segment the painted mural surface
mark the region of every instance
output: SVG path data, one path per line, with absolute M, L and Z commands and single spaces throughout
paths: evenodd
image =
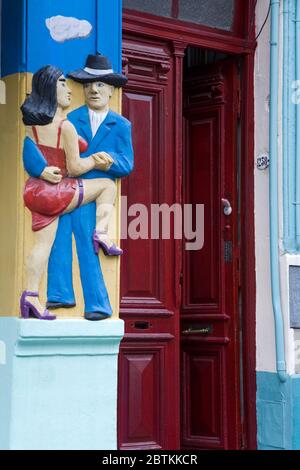
M 23 154 L 25 167 L 31 177 L 26 182 L 23 201 L 32 214 L 32 229 L 35 234 L 33 247 L 27 261 L 26 288 L 21 297 L 20 306 L 22 318 L 34 317 L 51 321 L 56 318 L 39 302 L 39 289 L 42 275 L 46 269 L 49 259 L 48 282 L 48 309 L 74 306 L 72 282 L 68 283 L 72 276 L 72 260 L 71 233 L 75 233 L 80 265 L 83 272 L 83 288 L 86 306 L 85 319 L 98 320 L 107 318 L 113 314 L 98 263 L 98 253 L 101 248 L 107 256 L 119 256 L 123 251 L 111 241 L 108 234 L 108 225 L 116 197 L 116 186 L 115 179 L 129 174 L 133 164 L 130 123 L 126 119 L 109 109 L 109 102 L 115 87 L 122 87 L 127 81 L 126 77 L 113 71 L 110 61 L 100 54 L 88 56 L 85 67 L 69 73 L 68 77 L 82 84 L 86 101 L 85 105 L 73 111 L 65 118 L 66 111 L 71 104 L 72 94 L 62 70 L 53 66 L 45 66 L 34 74 L 32 82 L 32 91 L 21 107 L 26 131 Z M 69 215 L 68 219 L 59 221 L 64 215 Z M 91 206 L 82 213 L 81 207 Z
M 21 107 L 26 131 L 23 156 L 26 170 L 31 176 L 26 182 L 23 201 L 32 214 L 32 229 L 35 234 L 33 247 L 27 261 L 26 289 L 22 295 L 20 303 L 21 315 L 25 318 L 32 316 L 51 321 L 56 318 L 39 302 L 39 288 L 42 275 L 46 269 L 49 259 L 48 282 L 48 309 L 74 306 L 72 283 L 68 285 L 72 272 L 71 233 L 75 233 L 80 265 L 83 271 L 83 288 L 86 306 L 85 319 L 98 320 L 107 318 L 113 314 L 98 263 L 98 253 L 101 248 L 107 256 L 119 256 L 123 251 L 111 241 L 108 234 L 108 225 L 116 197 L 116 186 L 115 179 L 129 174 L 133 164 L 130 123 L 126 119 L 109 109 L 109 102 L 115 87 L 122 87 L 127 81 L 126 77 L 113 71 L 110 61 L 100 54 L 88 56 L 85 67 L 68 73 L 69 78 L 82 84 L 86 101 L 85 105 L 73 111 L 65 118 L 66 111 L 71 104 L 72 94 L 62 70 L 53 66 L 45 66 L 33 75 L 32 91 Z M 82 213 L 81 207 L 91 206 Z M 59 219 L 66 215 L 70 216 L 64 220 Z
M 34 243 L 26 265 L 26 288 L 21 297 L 20 304 L 21 315 L 25 318 L 32 316 L 42 319 L 51 320 L 55 318 L 50 309 L 75 307 L 76 302 L 73 286 L 72 271 L 73 258 L 71 238 L 74 234 L 85 306 L 85 319 L 98 320 L 108 318 L 112 315 L 112 309 L 104 281 L 98 255 L 100 249 L 108 256 L 121 256 L 122 250 L 109 238 L 108 225 L 114 206 L 116 195 L 116 179 L 128 175 L 133 167 L 133 156 L 130 122 L 110 109 L 110 101 L 115 88 L 120 88 L 128 81 L 121 73 L 121 25 L 112 19 L 120 13 L 120 1 L 94 0 L 87 2 L 30 0 L 21 2 L 14 0 L 3 4 L 3 15 L 8 19 L 3 26 L 3 36 L 7 41 L 2 60 L 2 77 L 23 71 L 33 73 L 32 90 L 21 107 L 23 120 L 26 130 L 23 151 L 24 166 L 29 176 L 24 189 L 24 203 L 31 213 Z M 72 104 L 72 92 L 67 78 L 79 83 L 83 88 L 84 103 L 74 111 Z M 47 305 L 42 305 L 39 299 L 39 292 L 42 276 L 48 267 Z M 14 41 L 10 36 L 14 30 Z

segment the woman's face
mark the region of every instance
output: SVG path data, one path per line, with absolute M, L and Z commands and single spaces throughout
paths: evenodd
M 62 107 L 63 109 L 68 108 L 71 102 L 71 98 L 72 94 L 71 90 L 68 86 L 65 78 L 64 75 L 61 75 L 58 80 L 57 83 L 57 98 L 58 106 Z

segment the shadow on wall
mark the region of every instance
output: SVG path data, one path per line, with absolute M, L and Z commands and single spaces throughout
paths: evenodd
M 6 104 L 6 86 L 5 81 L 4 83 L 1 79 L 0 82 L 0 104 Z
M 6 346 L 5 342 L 0 340 L 0 365 L 5 365 L 6 363 Z

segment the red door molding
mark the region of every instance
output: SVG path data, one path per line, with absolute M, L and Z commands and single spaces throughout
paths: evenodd
M 123 13 L 123 30 L 134 34 L 176 41 L 180 40 L 184 43 L 210 49 L 214 49 L 223 52 L 239 54 L 244 53 L 250 53 L 254 51 L 256 46 L 255 35 L 255 0 L 238 0 L 234 23 L 234 32 L 229 32 L 172 19 L 160 17 L 145 13 L 125 9 Z

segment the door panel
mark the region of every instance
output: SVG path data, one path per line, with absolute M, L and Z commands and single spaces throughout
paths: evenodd
M 181 318 L 181 344 L 182 352 L 181 375 L 182 397 L 182 448 L 227 449 L 238 449 L 240 442 L 240 406 L 238 316 L 238 281 L 237 196 L 236 175 L 238 108 L 238 90 L 239 86 L 237 67 L 233 60 L 225 60 L 212 66 L 196 69 L 187 78 L 184 84 L 185 147 L 184 166 L 184 203 L 189 204 L 204 204 L 204 247 L 197 251 L 183 250 L 183 288 Z M 231 215 L 225 215 L 222 198 L 230 202 L 232 209 Z
M 177 255 L 173 240 L 151 239 L 151 205 L 166 203 L 172 205 L 174 201 L 175 188 L 173 148 L 173 79 L 173 59 L 169 44 L 163 42 L 125 35 L 123 42 L 124 64 L 129 81 L 123 92 L 123 114 L 132 122 L 135 169 L 128 179 L 122 180 L 122 195 L 127 197 L 127 208 L 133 211 L 128 218 L 129 226 L 135 218 L 135 204 L 143 204 L 142 211 L 147 209 L 148 221 L 148 237 L 144 232 L 138 240 L 131 237 L 122 241 L 123 253 L 121 267 L 121 296 L 120 315 L 125 321 L 125 336 L 120 348 L 119 363 L 119 382 L 118 437 L 120 449 L 175 449 L 179 447 L 179 424 L 180 402 L 179 367 L 179 304 L 174 290 L 175 280 L 175 260 Z
M 184 393 L 183 402 L 185 406 L 183 413 L 186 421 L 182 423 L 184 429 L 189 431 L 184 435 L 184 440 L 188 442 L 190 447 L 199 447 L 199 437 L 201 437 L 202 445 L 208 448 L 221 448 L 225 445 L 222 438 L 224 426 L 223 419 L 224 415 L 223 408 L 222 395 L 221 391 L 223 386 L 221 368 L 223 352 L 221 348 L 211 346 L 209 349 L 205 346 L 197 345 L 196 347 L 191 344 L 186 344 L 183 349 L 183 369 L 186 373 L 186 381 L 184 389 Z M 192 409 L 193 413 L 188 412 Z
M 205 245 L 204 249 L 186 252 L 185 260 L 186 264 L 184 275 L 188 276 L 184 285 L 185 302 L 182 307 L 201 309 L 209 307 L 218 311 L 219 297 L 219 266 L 220 253 L 218 209 L 219 203 L 216 190 L 219 184 L 218 161 L 217 156 L 219 152 L 219 109 L 212 110 L 206 109 L 189 118 L 189 135 L 187 140 L 188 150 L 188 157 L 186 163 L 187 178 L 186 185 L 186 200 L 191 203 L 200 202 L 204 205 L 204 237 Z M 199 142 L 201 142 L 201 155 L 199 155 Z M 205 265 L 205 269 L 198 268 Z
M 127 404 L 126 409 L 127 415 L 123 421 L 124 427 L 122 431 L 123 441 L 122 445 L 131 447 L 133 443 L 139 447 L 154 448 L 160 448 L 162 441 L 160 421 L 161 417 L 162 401 L 162 396 L 160 392 L 163 384 L 164 350 L 161 346 L 155 344 L 142 346 L 138 344 L 131 344 L 131 348 L 127 347 L 122 356 L 122 361 L 121 366 L 123 374 L 127 387 L 124 387 L 123 403 Z
M 173 82 L 171 69 L 172 59 L 169 47 L 163 44 L 123 39 L 123 49 L 129 82 L 123 93 L 123 114 L 129 118 L 133 125 L 133 140 L 135 155 L 135 170 L 122 184 L 122 194 L 128 198 L 128 207 L 137 204 L 142 204 L 148 209 L 148 235 L 143 233 L 139 239 L 128 238 L 123 243 L 125 254 L 122 258 L 121 297 L 121 310 L 123 314 L 131 313 L 133 308 L 135 314 L 150 315 L 156 314 L 169 315 L 174 313 L 174 295 L 169 288 L 170 278 L 174 278 L 174 260 L 174 248 L 172 240 L 151 239 L 151 204 L 174 203 L 173 197 L 174 189 L 172 178 L 174 171 L 172 164 L 172 134 L 170 130 L 173 125 L 173 116 L 169 111 L 172 106 L 172 90 Z M 134 217 L 128 217 L 128 223 L 132 221 Z
M 159 180 L 157 176 L 159 172 L 159 147 L 157 135 L 157 127 L 160 123 L 159 114 L 159 92 L 145 94 L 146 90 L 130 92 L 125 90 L 123 98 L 123 111 L 133 123 L 133 128 L 137 127 L 137 131 L 134 130 L 134 147 L 136 155 L 135 168 L 134 172 L 124 184 L 122 189 L 123 195 L 127 195 L 128 207 L 138 203 L 150 208 L 152 202 L 159 200 Z M 125 253 L 122 275 L 122 284 L 121 307 L 131 304 L 137 308 L 139 303 L 143 308 L 147 304 L 159 306 L 162 302 L 162 294 L 158 287 L 162 285 L 161 278 L 162 272 L 158 270 L 159 254 L 159 244 L 157 240 L 145 239 L 134 240 L 129 238 L 123 242 Z

